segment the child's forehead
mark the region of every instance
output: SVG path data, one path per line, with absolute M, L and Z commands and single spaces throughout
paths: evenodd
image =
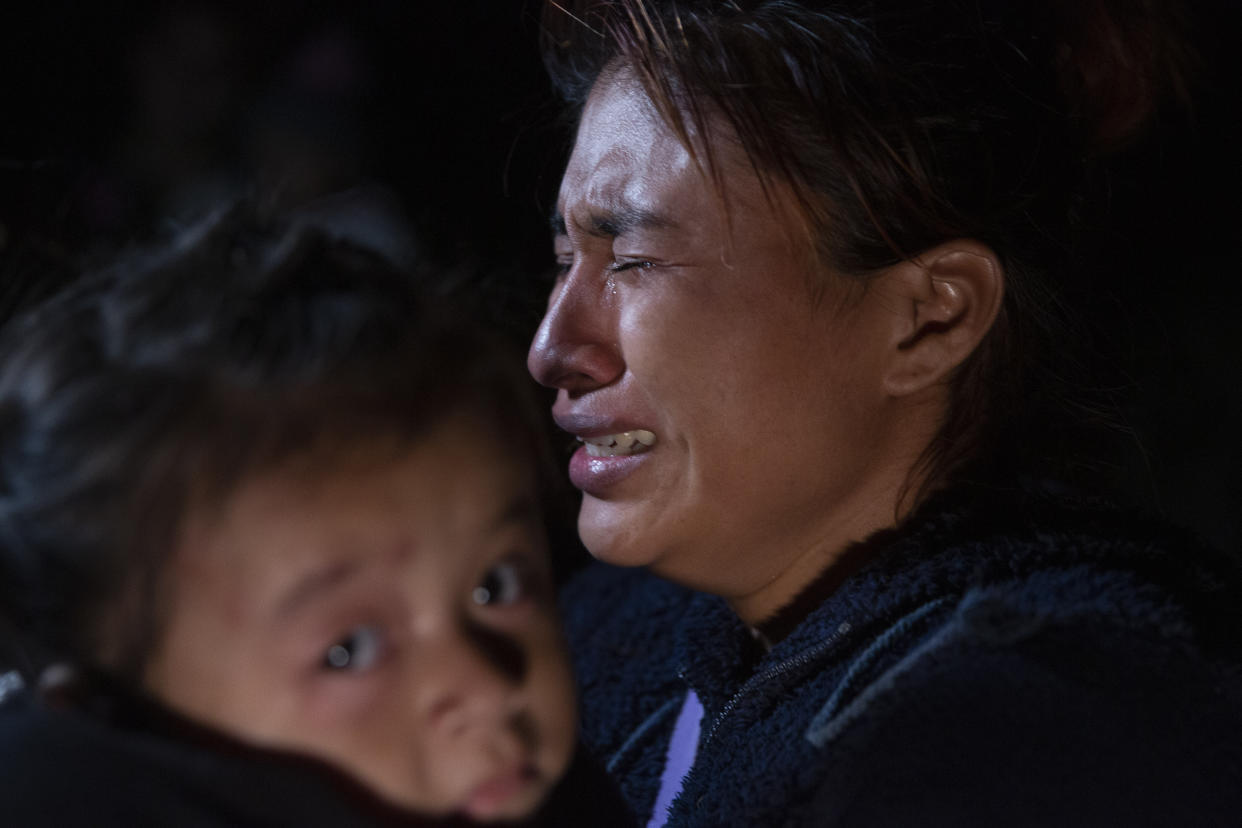
M 192 514 L 185 528 L 179 556 L 187 577 L 201 578 L 208 569 L 240 583 L 242 588 L 267 594 L 288 589 L 290 581 L 311 579 L 326 586 L 344 586 L 370 573 L 396 567 L 414 557 L 443 569 L 466 570 L 513 534 L 543 538 L 534 473 L 522 454 L 507 450 L 499 436 L 465 419 L 454 418 L 436 426 L 426 436 L 384 456 L 373 444 L 333 456 L 307 457 L 244 478 L 216 508 Z
M 423 482 L 439 482 L 493 493 L 513 489 L 537 491 L 537 458 L 534 452 L 510 444 L 495 418 L 469 408 L 454 408 L 420 427 L 384 422 L 358 428 L 342 428 L 342 422 L 325 421 L 321 429 L 312 428 L 301 445 L 279 449 L 266 457 L 261 450 L 245 467 L 216 477 L 215 487 L 203 486 L 192 498 L 192 509 L 221 512 L 249 500 L 250 511 L 285 509 L 313 501 L 330 510 L 357 506 L 355 493 L 363 491 L 376 502 L 375 489 L 387 490 L 397 496 Z

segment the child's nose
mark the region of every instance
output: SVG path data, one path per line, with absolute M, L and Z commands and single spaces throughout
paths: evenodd
M 452 734 L 463 733 L 475 727 L 495 727 L 518 714 L 522 706 L 521 691 L 527 668 L 525 652 L 514 640 L 477 625 L 464 624 L 442 632 L 425 652 L 425 660 L 414 668 L 423 674 L 420 709 L 430 726 Z

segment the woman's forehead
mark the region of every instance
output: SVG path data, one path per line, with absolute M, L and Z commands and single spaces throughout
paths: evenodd
M 710 117 L 710 146 L 701 140 L 694 155 L 659 113 L 633 74 L 616 74 L 598 83 L 583 114 L 574 150 L 564 175 L 553 228 L 559 236 L 562 230 L 582 236 L 621 237 L 628 230 L 641 230 L 643 239 L 672 239 L 695 248 L 709 244 L 713 255 L 728 261 L 733 244 L 742 236 L 760 236 L 779 246 L 782 258 L 791 248 L 805 252 L 808 265 L 814 263 L 815 245 L 809 231 L 811 226 L 786 182 L 760 176 L 723 116 Z

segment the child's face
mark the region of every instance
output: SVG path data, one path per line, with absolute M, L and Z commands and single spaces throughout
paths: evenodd
M 297 750 L 330 760 L 399 806 L 431 814 L 459 813 L 476 819 L 515 818 L 533 810 L 568 765 L 575 741 L 575 698 L 554 609 L 543 533 L 533 498 L 534 480 L 523 450 L 510 450 L 490 425 L 474 418 L 449 418 L 393 462 L 341 464 L 318 476 L 277 472 L 243 482 L 219 510 L 191 516 L 169 570 L 168 622 L 144 682 L 152 693 L 177 710 L 260 745 Z

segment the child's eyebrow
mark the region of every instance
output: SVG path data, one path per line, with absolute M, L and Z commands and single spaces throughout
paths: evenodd
M 539 505 L 533 496 L 529 494 L 522 494 L 514 497 L 498 510 L 491 524 L 492 530 L 499 530 L 513 524 L 521 524 L 539 521 L 541 514 Z
M 347 581 L 359 571 L 361 564 L 356 561 L 338 561 L 311 572 L 294 583 L 277 602 L 274 614 L 277 618 L 287 618 L 320 595 Z
M 357 575 L 364 566 L 362 562 L 355 560 L 341 560 L 313 570 L 293 583 L 276 602 L 273 614 L 276 619 L 284 619 L 293 615 L 306 605 L 325 593 L 333 590 Z M 500 532 L 513 525 L 538 525 L 541 513 L 537 501 L 530 494 L 523 494 L 515 497 L 498 510 L 490 523 L 490 532 Z

